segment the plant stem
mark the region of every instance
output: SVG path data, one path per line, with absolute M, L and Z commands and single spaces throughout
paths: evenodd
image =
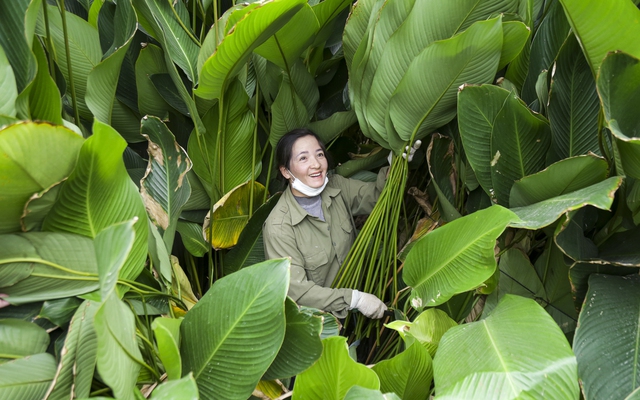
M 81 126 L 77 101 L 74 81 L 73 76 L 72 67 L 69 44 L 68 32 L 66 20 L 65 0 L 59 0 L 59 7 L 61 14 L 63 33 L 65 43 L 65 47 L 67 66 L 68 76 L 71 93 L 72 105 L 74 112 L 75 124 L 79 127 Z
M 258 115 L 257 111 L 259 106 L 259 85 L 256 84 L 255 95 L 255 106 L 254 113 L 255 123 L 253 139 L 252 154 L 252 159 L 251 180 L 252 184 L 250 190 L 249 218 L 250 220 L 253 214 L 253 209 L 255 180 L 256 158 L 257 147 L 258 125 Z

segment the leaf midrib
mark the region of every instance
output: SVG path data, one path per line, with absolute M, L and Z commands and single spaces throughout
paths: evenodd
M 519 394 L 512 379 L 511 374 L 494 340 L 490 330 L 487 323 L 487 320 L 483 320 L 482 323 L 488 337 L 495 353 L 497 356 L 500 362 L 508 380 L 514 395 Z

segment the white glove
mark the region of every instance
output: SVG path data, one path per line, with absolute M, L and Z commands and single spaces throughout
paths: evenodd
M 372 319 L 379 319 L 383 317 L 384 313 L 387 309 L 386 305 L 374 295 L 354 290 L 353 289 L 351 302 L 349 310 L 356 309 L 365 316 Z
M 402 157 L 408 160 L 408 162 L 411 162 L 417 149 L 419 149 L 421 145 L 421 140 L 416 140 L 413 146 L 412 147 L 406 146 L 405 150 L 406 151 L 402 153 Z M 390 165 L 392 163 L 393 151 L 391 151 L 388 156 L 388 161 Z M 409 153 L 407 156 L 407 151 L 409 151 Z

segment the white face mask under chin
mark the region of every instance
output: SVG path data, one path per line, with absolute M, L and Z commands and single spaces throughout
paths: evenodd
M 325 176 L 324 182 L 322 186 L 318 188 L 313 188 L 305 184 L 300 180 L 295 177 L 289 170 L 288 172 L 293 178 L 293 182 L 291 183 L 291 187 L 301 193 L 309 197 L 313 197 L 318 195 L 322 193 L 328 182 L 328 178 Z

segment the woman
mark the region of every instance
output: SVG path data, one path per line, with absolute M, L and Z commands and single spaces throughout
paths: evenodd
M 262 227 L 266 259 L 286 257 L 291 257 L 291 277 L 288 295 L 299 304 L 331 312 L 343 319 L 349 310 L 356 309 L 369 318 L 381 319 L 387 307 L 377 296 L 355 290 L 330 287 L 353 243 L 356 235 L 352 216 L 370 213 L 384 186 L 389 167 L 381 168 L 375 183 L 368 183 L 344 178 L 338 175 L 327 176 L 328 164 L 326 149 L 324 145 L 314 133 L 305 129 L 296 129 L 282 137 L 276 147 L 276 159 L 279 171 L 289 184 Z

